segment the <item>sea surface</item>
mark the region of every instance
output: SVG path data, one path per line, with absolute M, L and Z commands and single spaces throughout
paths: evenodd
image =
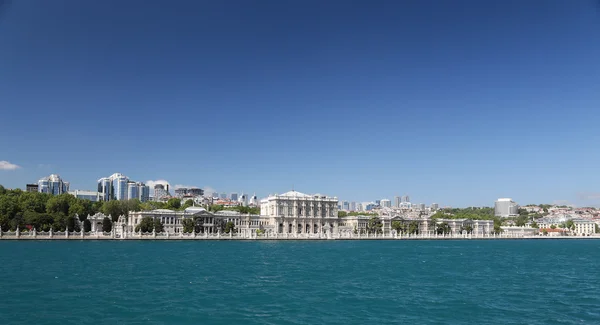
M 0 241 L 0 324 L 345 324 L 600 324 L 600 240 L 389 241 L 91 241 Z

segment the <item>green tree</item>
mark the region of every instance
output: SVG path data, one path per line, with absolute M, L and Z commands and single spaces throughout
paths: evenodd
M 472 225 L 469 224 L 467 225 L 463 228 L 464 233 L 465 231 L 466 233 L 467 234 L 471 234 L 473 232 L 473 228 Z
M 181 206 L 181 200 L 177 198 L 172 198 L 167 201 L 167 208 L 170 209 L 176 210 L 180 208 Z
M 503 229 L 502 229 L 500 224 L 494 223 L 493 233 L 498 235 L 499 233 L 500 235 L 503 231 Z
M 81 231 L 80 226 L 75 216 L 68 216 L 66 220 L 66 229 L 69 231 L 73 231 L 77 232 Z
M 128 214 L 128 203 L 125 201 L 112 200 L 114 201 L 109 201 L 104 203 L 102 209 L 104 214 L 111 217 L 111 219 L 113 222 L 118 220 L 119 216 L 123 215 L 127 216 Z
M 162 233 L 164 230 L 164 226 L 160 219 L 156 218 L 154 221 L 154 228 L 157 234 L 158 233 Z
M 411 234 L 418 234 L 419 232 L 419 223 L 416 221 L 411 221 L 408 226 L 408 233 Z
M 194 204 L 193 200 L 189 199 L 188 200 L 187 199 L 183 205 L 182 205 L 181 209 L 185 210 L 185 209 L 194 205 Z
M 91 224 L 90 220 L 86 219 L 83 222 L 83 231 L 86 232 L 90 232 L 91 230 Z
M 345 211 L 338 211 L 338 217 L 340 218 L 348 216 L 348 213 Z
M 102 231 L 105 232 L 111 232 L 112 230 L 112 221 L 110 218 L 106 217 L 103 219 L 102 226 Z
M 153 231 L 154 227 L 154 219 L 151 217 L 143 217 L 139 224 L 136 226 L 135 231 L 137 232 L 141 231 L 143 233 L 148 233 Z
M 539 224 L 538 226 L 537 222 L 533 221 L 530 225 L 532 228 L 536 228 L 539 229 Z
M 552 229 L 556 229 L 557 228 L 556 225 L 551 225 L 550 228 Z
M 382 233 L 382 227 L 383 225 L 380 218 L 376 217 L 371 217 L 368 222 L 367 227 L 367 231 L 373 233 Z
M 59 195 L 53 196 L 49 198 L 46 204 L 46 211 L 51 214 L 55 214 L 59 213 L 65 215 L 65 216 L 69 214 L 69 209 L 71 204 L 75 202 L 75 197 L 66 193 L 64 193 Z
M 67 227 L 67 216 L 61 212 L 57 213 L 52 214 L 53 220 L 52 228 L 56 231 L 65 231 Z
M 573 221 L 574 220 L 568 220 L 565 222 L 565 226 L 564 228 L 571 230 L 575 230 L 575 225 Z
M 193 219 L 189 218 L 186 218 L 182 220 L 183 232 L 186 233 L 191 233 L 195 230 L 194 229 L 195 224 Z
M 600 227 L 597 223 L 595 226 L 595 233 L 600 233 Z
M 215 213 L 224 209 L 224 206 L 222 205 L 212 205 L 210 206 L 209 207 L 209 211 Z
M 225 226 L 224 232 L 229 234 L 231 232 L 236 232 L 235 225 L 233 222 L 230 221 L 226 223 Z
M 450 225 L 446 222 L 442 222 L 442 223 L 437 224 L 436 228 L 436 232 L 438 235 L 449 234 L 452 232 Z
M 406 232 L 406 228 L 404 223 L 402 221 L 396 220 L 391 222 L 391 228 L 397 232 L 398 233 L 402 233 Z

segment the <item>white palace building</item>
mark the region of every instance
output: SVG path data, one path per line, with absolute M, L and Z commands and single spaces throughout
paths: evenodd
M 130 237 L 145 216 L 160 220 L 164 227 L 164 231 L 171 235 L 180 235 L 183 231 L 183 220 L 188 218 L 194 220 L 196 232 L 203 235 L 222 234 L 228 222 L 234 223 L 236 236 L 250 238 L 259 234 L 270 237 L 287 238 L 321 238 L 326 237 L 349 238 L 358 233 L 365 233 L 371 216 L 356 216 L 338 217 L 338 198 L 319 194 L 310 195 L 294 191 L 290 191 L 279 195 L 271 195 L 260 201 L 260 215 L 242 214 L 238 212 L 225 210 L 213 213 L 201 207 L 189 207 L 182 211 L 176 211 L 165 209 L 146 211 L 129 212 L 129 217 L 120 216 L 113 226 L 115 232 L 123 237 Z M 393 221 L 398 221 L 408 223 L 417 221 L 419 233 L 428 235 L 435 232 L 436 222 L 447 222 L 451 228 L 453 233 L 461 232 L 464 227 L 471 226 L 474 235 L 485 236 L 491 234 L 493 230 L 493 222 L 489 220 L 439 220 L 435 221 L 425 218 L 407 218 L 402 216 L 386 213 L 379 216 L 382 223 L 383 235 L 394 235 L 394 231 L 391 226 Z M 88 217 L 92 222 L 92 230 L 101 229 L 101 221 L 106 216 L 100 214 Z

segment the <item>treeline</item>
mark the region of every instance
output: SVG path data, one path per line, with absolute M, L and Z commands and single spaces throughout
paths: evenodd
M 47 231 L 51 228 L 55 231 L 80 231 L 81 223 L 85 231 L 89 231 L 90 224 L 86 217 L 101 212 L 112 217 L 111 223 L 116 221 L 120 215 L 128 215 L 129 211 L 138 211 L 142 209 L 141 203 L 137 200 L 100 202 L 95 202 L 77 198 L 69 194 L 63 194 L 54 196 L 45 193 L 31 192 L 26 192 L 19 189 L 7 190 L 0 184 L 0 226 L 3 231 L 9 230 L 14 231 L 18 227 L 22 230 L 35 228 L 40 231 Z M 110 231 L 110 224 L 103 223 L 104 229 Z
M 338 211 L 338 217 L 357 216 L 361 215 L 362 216 L 378 216 L 378 214 L 377 213 L 359 212 L 355 211 L 351 212 L 342 211 Z
M 431 216 L 431 219 L 458 219 L 481 220 L 493 220 L 494 224 L 494 232 L 498 234 L 502 232 L 501 228 L 503 221 L 500 217 L 496 217 L 494 214 L 494 208 L 488 207 L 469 207 L 467 208 L 451 208 L 441 209 Z M 523 219 L 523 226 L 528 220 L 528 216 L 522 216 L 521 219 Z
M 226 210 L 227 211 L 236 211 L 242 214 L 248 214 L 259 215 L 260 213 L 260 208 L 258 207 L 239 206 L 229 207 L 225 207 L 222 205 L 212 205 L 209 207 L 209 211 L 214 213 L 215 212 Z

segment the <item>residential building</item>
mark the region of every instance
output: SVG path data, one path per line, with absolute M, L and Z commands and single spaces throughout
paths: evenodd
M 26 184 L 26 192 L 38 192 L 39 190 L 39 185 L 37 184 Z
M 53 195 L 58 195 L 69 192 L 69 182 L 64 182 L 59 175 L 53 173 L 52 175 L 42 178 L 38 181 L 38 191 L 42 193 L 47 193 Z
M 191 196 L 193 197 L 200 196 L 204 195 L 204 190 L 199 188 L 193 187 L 188 188 L 186 187 L 181 187 L 176 189 L 175 190 L 175 196 L 179 198 L 181 198 L 185 196 Z
M 154 200 L 157 201 L 162 199 L 168 196 L 168 192 L 163 184 L 156 184 L 154 187 Z
M 577 235 L 582 236 L 588 236 L 595 233 L 596 222 L 595 224 L 595 222 L 591 220 L 579 219 L 573 219 L 574 228 L 576 228 L 572 231 Z
M 502 217 L 506 217 L 517 216 L 518 214 L 518 210 L 519 206 L 513 201 L 509 198 L 499 198 L 495 203 L 495 216 Z

